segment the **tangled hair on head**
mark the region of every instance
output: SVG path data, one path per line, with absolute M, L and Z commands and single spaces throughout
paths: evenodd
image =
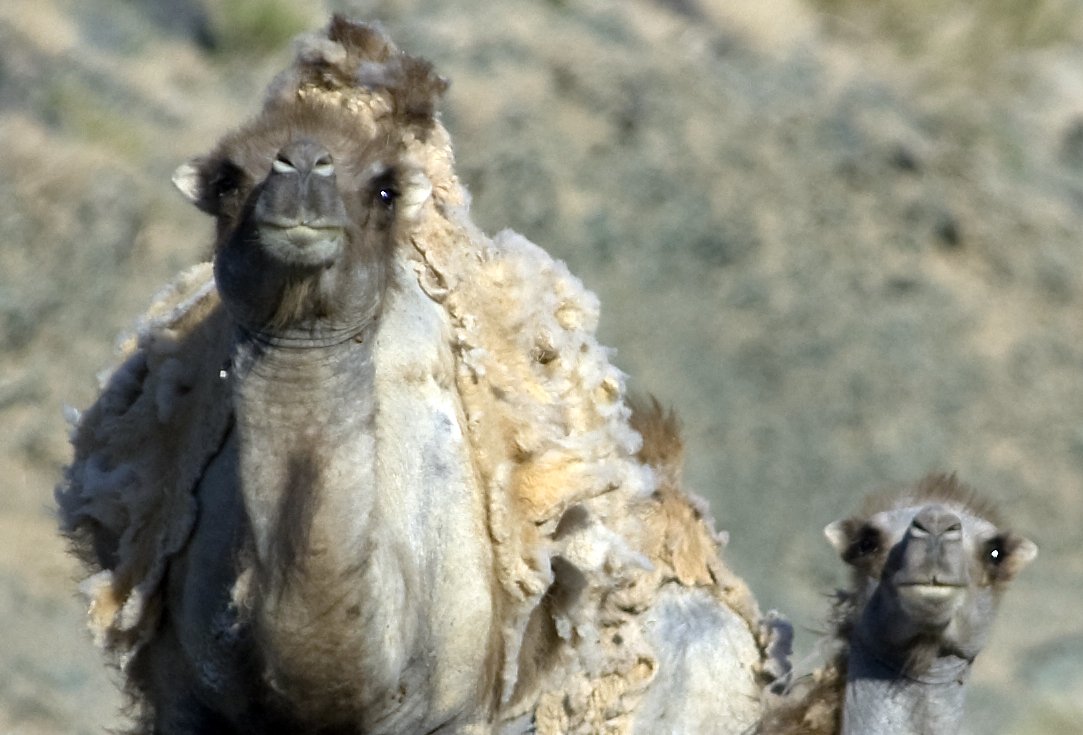
M 389 114 L 396 124 L 414 127 L 423 138 L 431 129 L 435 120 L 437 104 L 449 85 L 448 80 L 438 75 L 430 61 L 403 53 L 377 25 L 351 21 L 340 15 L 335 15 L 330 24 L 323 32 L 303 37 L 299 42 L 298 63 L 272 86 L 271 102 L 280 101 L 284 91 L 287 99 L 295 92 L 308 88 L 331 92 L 379 94 L 385 98 Z

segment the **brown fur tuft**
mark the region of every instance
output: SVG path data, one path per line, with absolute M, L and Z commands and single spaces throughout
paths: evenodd
M 675 488 L 680 486 L 683 462 L 684 446 L 680 431 L 679 418 L 674 410 L 665 408 L 655 396 L 629 398 L 629 403 L 631 410 L 630 425 L 642 438 L 643 442 L 638 454 L 640 460 L 661 473 L 663 483 Z
M 797 701 L 784 700 L 781 704 L 768 710 L 758 731 L 759 735 L 835 735 L 841 726 L 842 701 L 846 678 L 846 660 L 844 656 L 832 660 L 829 664 L 795 682 L 791 691 L 784 696 L 795 697 Z
M 656 573 L 667 579 L 674 579 L 686 586 L 701 586 L 713 589 L 733 609 L 754 625 L 762 617 L 747 586 L 721 562 L 720 553 L 724 543 L 724 534 L 717 534 L 706 503 L 683 488 L 682 474 L 684 446 L 678 417 L 672 409 L 666 409 L 653 395 L 645 398 L 631 398 L 629 402 L 631 409 L 630 426 L 641 435 L 643 442 L 637 458 L 656 472 L 658 483 L 652 502 L 644 506 L 644 523 L 649 528 L 647 550 L 650 557 L 657 565 Z
M 383 95 L 387 101 L 391 118 L 395 124 L 414 128 L 423 139 L 430 132 L 435 122 L 437 104 L 449 85 L 448 81 L 436 73 L 432 64 L 425 59 L 405 54 L 386 36 L 378 26 L 351 21 L 340 15 L 335 15 L 325 34 L 309 41 L 310 46 L 302 52 L 298 66 L 294 71 L 297 77 L 296 89 L 313 88 L 324 91 L 352 93 L 360 89 Z
M 929 473 L 912 490 L 905 492 L 887 492 L 874 494 L 868 497 L 862 506 L 861 517 L 866 519 L 879 512 L 911 505 L 939 502 L 957 507 L 987 520 L 998 527 L 1002 526 L 1002 518 L 995 504 L 979 495 L 972 487 L 960 481 L 955 473 Z
M 401 60 L 397 86 L 393 89 L 396 115 L 406 123 L 431 128 L 438 102 L 449 86 L 448 80 L 436 74 L 433 65 L 425 59 L 403 56 Z
M 388 37 L 375 26 L 352 21 L 340 14 L 335 14 L 332 18 L 327 34 L 330 40 L 340 44 L 353 56 L 357 58 L 380 62 L 386 61 L 390 56 L 399 51 Z

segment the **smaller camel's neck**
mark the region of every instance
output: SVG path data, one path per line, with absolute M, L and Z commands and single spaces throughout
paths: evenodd
M 971 662 L 957 656 L 949 654 L 936 659 L 919 674 L 905 672 L 905 662 L 894 656 L 875 650 L 875 646 L 866 646 L 855 640 L 850 648 L 841 731 L 842 735 L 958 735 L 962 717 L 966 684 Z

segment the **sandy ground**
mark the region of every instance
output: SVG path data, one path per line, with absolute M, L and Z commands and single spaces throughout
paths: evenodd
M 402 46 L 431 58 L 453 81 L 444 112 L 479 224 L 489 232 L 512 226 L 566 261 L 603 300 L 602 336 L 634 387 L 675 405 L 686 423 L 689 485 L 709 499 L 718 526 L 731 534 L 728 558 L 766 605 L 780 608 L 801 627 L 801 651 L 810 651 L 829 590 L 843 577 L 819 531 L 869 490 L 912 482 L 931 469 L 951 469 L 999 500 L 1019 531 L 1038 541 L 1042 554 L 1006 599 L 993 642 L 977 663 L 968 726 L 971 733 L 1083 732 L 1083 554 L 1078 550 L 1083 519 L 1083 90 L 1083 6 L 1076 0 L 1036 2 L 1026 17 L 993 0 L 973 3 L 932 23 L 921 0 L 900 1 L 889 18 L 853 2 L 663 0 L 448 2 L 436 9 L 419 1 L 295 3 L 297 19 L 273 14 L 282 3 L 266 2 L 263 17 L 316 26 L 331 8 L 382 20 Z M 0 9 L 0 478 L 0 613 L 0 733 L 99 732 L 118 721 L 119 696 L 83 628 L 76 573 L 53 529 L 52 491 L 68 455 L 62 407 L 92 402 L 96 373 L 110 363 L 114 339 L 174 272 L 205 255 L 210 225 L 169 190 L 169 172 L 255 109 L 261 89 L 289 54 L 274 28 L 249 24 L 252 53 L 216 2 L 9 0 Z

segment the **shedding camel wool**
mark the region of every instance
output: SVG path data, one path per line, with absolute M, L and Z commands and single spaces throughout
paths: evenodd
M 122 348 L 122 360 L 73 429 L 74 458 L 57 493 L 63 530 L 86 567 L 91 629 L 126 677 L 143 732 L 246 732 L 263 729 L 380 733 L 742 733 L 760 719 L 762 687 L 779 665 L 764 653 L 779 630 L 721 558 L 723 543 L 703 503 L 681 488 L 681 446 L 675 418 L 650 402 L 632 405 L 622 375 L 595 336 L 601 305 L 565 265 L 513 231 L 488 237 L 470 221 L 469 198 L 455 174 L 450 140 L 434 109 L 447 84 L 427 62 L 399 51 L 378 29 L 336 17 L 327 28 L 300 41 L 297 58 L 270 86 L 260 114 L 175 174 L 179 190 L 218 221 L 214 263 L 196 265 L 160 294 Z

